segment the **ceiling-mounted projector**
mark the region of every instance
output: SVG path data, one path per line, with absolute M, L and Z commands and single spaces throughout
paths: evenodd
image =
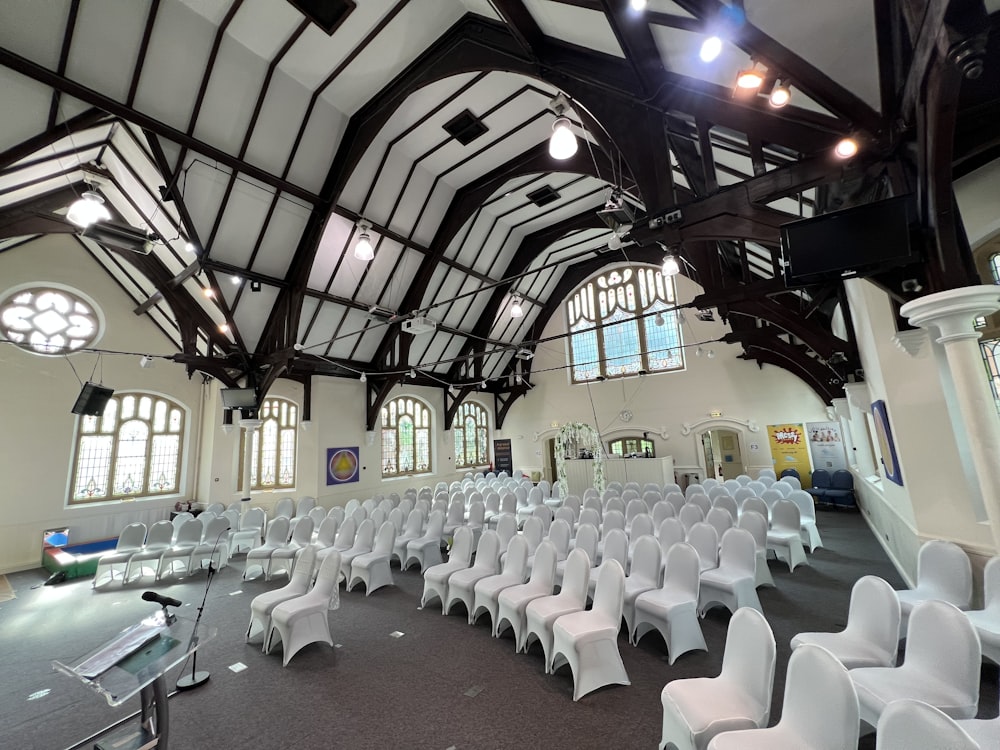
M 413 335 L 418 335 L 431 332 L 436 330 L 437 322 L 430 318 L 422 316 L 415 316 L 402 322 L 402 330 Z
M 158 238 L 154 235 L 150 235 L 144 230 L 127 225 L 116 224 L 109 222 L 94 222 L 80 232 L 81 236 L 89 238 L 109 247 L 145 254 L 152 252 Z
M 515 357 L 520 360 L 529 360 L 533 358 L 534 352 L 529 349 L 525 348 L 520 348 L 515 352 Z

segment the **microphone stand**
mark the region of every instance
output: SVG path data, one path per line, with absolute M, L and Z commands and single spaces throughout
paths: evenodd
M 222 535 L 228 533 L 228 527 L 218 535 L 209 558 L 209 563 L 207 573 L 207 579 L 202 602 L 198 609 L 197 615 L 189 644 L 189 650 L 193 649 L 192 654 L 192 670 L 190 675 L 180 677 L 176 684 L 177 691 L 187 691 L 201 686 L 210 679 L 210 673 L 204 670 L 199 672 L 197 668 L 197 662 L 198 628 L 207 599 L 208 594 L 215 571 L 213 560 Z

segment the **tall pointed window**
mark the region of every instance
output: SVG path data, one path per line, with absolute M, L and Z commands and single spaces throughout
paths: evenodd
M 469 401 L 461 404 L 455 417 L 453 427 L 455 442 L 455 468 L 485 467 L 489 462 L 489 439 L 488 416 L 486 409 L 474 402 Z
M 264 399 L 259 412 L 261 424 L 257 430 L 252 432 L 253 440 L 250 472 L 251 490 L 289 489 L 295 486 L 298 413 L 296 404 L 281 397 L 269 397 Z M 246 432 L 244 431 L 240 451 L 241 460 L 240 478 L 243 474 L 242 465 L 245 455 Z
M 70 503 L 74 505 L 130 498 L 179 493 L 185 424 L 185 410 L 178 404 L 164 397 L 152 394 L 119 392 L 110 397 L 102 417 L 82 416 L 78 422 Z
M 412 396 L 401 396 L 388 402 L 381 410 L 382 434 L 382 451 L 381 472 L 383 477 L 405 476 L 431 472 L 431 412 L 427 405 Z
M 572 382 L 576 383 L 648 373 L 678 370 L 684 367 L 679 316 L 673 309 L 675 304 L 675 291 L 672 279 L 663 276 L 658 268 L 650 266 L 634 266 L 611 270 L 596 276 L 577 289 L 566 302 Z

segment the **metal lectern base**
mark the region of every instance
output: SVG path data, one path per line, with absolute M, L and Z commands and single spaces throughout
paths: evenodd
M 196 671 L 194 674 L 182 676 L 178 680 L 175 688 L 179 691 L 184 691 L 193 689 L 199 687 L 208 681 L 210 677 L 210 673 L 206 671 Z

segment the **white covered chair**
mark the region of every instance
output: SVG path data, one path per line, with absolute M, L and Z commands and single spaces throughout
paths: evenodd
M 247 580 L 253 576 L 248 575 L 254 567 L 260 567 L 265 579 L 269 581 L 269 574 L 271 555 L 275 550 L 284 546 L 287 540 L 289 521 L 288 517 L 279 517 L 272 520 L 268 525 L 265 535 L 264 543 L 248 551 L 246 557 L 243 580 Z
M 467 618 L 472 611 L 475 595 L 475 587 L 479 580 L 498 574 L 500 539 L 495 531 L 490 530 L 483 532 L 476 548 L 475 561 L 473 566 L 453 572 L 447 580 L 447 595 L 443 598 L 443 614 L 448 615 L 455 601 L 464 604 Z
M 801 541 L 800 530 L 800 516 L 798 508 L 795 503 L 789 500 L 782 499 L 776 502 L 772 509 L 772 516 L 771 527 L 767 534 L 767 548 L 774 553 L 777 558 L 787 563 L 790 572 L 794 570 L 799 564 L 809 564 Z
M 293 498 L 287 497 L 279 499 L 274 509 L 274 518 L 285 518 L 290 519 L 294 516 L 295 510 L 295 502 Z
M 652 534 L 640 536 L 632 548 L 633 554 L 628 574 L 625 578 L 623 600 L 623 615 L 626 625 L 626 633 L 632 633 L 635 611 L 635 602 L 638 596 L 644 593 L 658 588 L 661 564 L 661 551 L 659 543 Z
M 714 503 L 715 500 L 720 497 L 728 497 L 732 498 L 732 494 L 733 490 L 723 485 L 718 485 L 708 490 L 708 498 Z
M 322 642 L 334 646 L 329 626 L 329 611 L 339 607 L 339 590 L 338 579 L 341 563 L 339 552 L 335 551 L 324 559 L 320 566 L 314 586 L 305 594 L 277 605 L 271 610 L 271 622 L 265 642 L 265 652 L 269 653 L 280 639 L 283 647 L 283 665 L 287 666 L 290 659 L 303 647 L 315 642 Z
M 818 547 L 823 547 L 822 540 L 818 529 L 815 508 L 815 500 L 812 495 L 803 490 L 795 490 L 787 497 L 798 506 L 800 513 L 800 536 L 804 546 L 808 547 L 810 553 Z
M 124 584 L 129 561 L 134 554 L 143 548 L 147 531 L 146 524 L 137 522 L 129 524 L 120 533 L 114 550 L 101 555 L 98 560 L 92 585 L 95 588 L 114 581 L 116 571 L 120 571 L 121 579 Z
M 774 587 L 775 584 L 769 568 L 767 556 L 767 540 L 768 524 L 766 518 L 756 511 L 749 510 L 741 514 L 737 527 L 748 531 L 754 539 L 756 556 L 755 575 L 755 587 L 768 586 Z
M 752 534 L 744 529 L 730 528 L 722 537 L 718 568 L 702 571 L 700 579 L 699 612 L 702 617 L 714 605 L 718 604 L 724 606 L 734 613 L 740 608 L 749 607 L 763 613 L 756 591 L 756 547 Z
M 619 651 L 618 635 L 622 614 L 625 579 L 624 568 L 614 559 L 603 562 L 598 576 L 592 609 L 564 615 L 554 621 L 550 673 L 554 673 L 563 665 L 569 665 L 574 683 L 574 701 L 602 686 L 613 684 L 631 685 Z
M 203 529 L 202 523 L 193 517 L 182 524 L 172 545 L 161 553 L 156 576 L 157 581 L 165 575 L 172 575 L 176 572 L 190 573 L 191 554 L 201 541 Z M 182 567 L 176 568 L 179 563 Z
M 218 516 L 211 519 L 207 525 L 203 527 L 203 534 L 201 542 L 196 546 L 192 552 L 189 565 L 192 572 L 202 569 L 207 560 L 215 571 L 226 566 L 229 558 L 228 544 L 229 520 L 226 516 Z
M 739 499 L 729 495 L 716 498 L 713 501 L 713 508 L 720 508 L 728 512 L 734 525 L 737 523 L 739 514 Z M 737 491 L 745 491 L 744 487 Z M 708 517 L 706 513 L 706 521 Z
M 251 601 L 251 615 L 244 641 L 248 642 L 258 634 L 265 635 L 270 631 L 271 613 L 276 606 L 306 593 L 312 584 L 312 574 L 316 559 L 315 549 L 309 548 L 304 552 L 289 581 L 284 587 L 260 594 Z
M 744 513 L 751 512 L 758 512 L 764 519 L 769 526 L 770 520 L 771 507 L 760 497 L 755 496 L 745 499 L 740 506 L 740 512 L 741 518 Z
M 505 554 L 501 573 L 481 579 L 474 585 L 474 601 L 469 613 L 469 625 L 473 624 L 484 611 L 490 616 L 491 629 L 497 620 L 498 600 L 500 592 L 509 587 L 523 584 L 527 576 L 527 562 L 528 548 L 527 543 L 522 537 L 514 535 L 510 540 Z
M 657 533 L 657 538 L 661 551 L 661 557 L 660 582 L 662 579 L 666 564 L 667 556 L 671 547 L 675 544 L 680 543 L 685 541 L 686 535 L 683 527 L 678 519 L 674 518 L 667 518 L 658 526 Z
M 368 518 L 359 524 L 353 543 L 348 550 L 339 550 L 341 561 L 340 576 L 339 580 L 347 582 L 351 574 L 351 565 L 356 558 L 372 552 L 374 544 L 376 528 L 374 519 Z
M 580 549 L 587 553 L 588 560 L 595 560 L 597 555 L 597 547 L 599 539 L 599 532 L 594 525 L 587 523 L 581 525 L 578 529 L 574 540 L 573 549 Z M 556 572 L 556 585 L 561 586 L 565 572 L 565 568 L 568 563 L 568 557 L 566 560 L 558 561 Z
M 693 525 L 687 534 L 686 541 L 698 552 L 701 572 L 718 567 L 719 559 L 719 536 L 714 526 L 704 521 Z
M 976 719 L 960 720 L 955 722 L 976 741 L 983 750 L 1000 750 L 1000 715 L 991 719 Z
M 776 659 L 776 643 L 767 619 L 756 610 L 745 608 L 736 611 L 729 622 L 720 675 L 712 678 L 702 677 L 672 680 L 661 691 L 663 718 L 660 750 L 704 750 L 714 736 L 726 731 L 766 727 L 769 719 Z
M 840 632 L 804 632 L 792 637 L 791 646 L 793 650 L 808 643 L 821 646 L 830 651 L 848 670 L 865 667 L 892 667 L 896 664 L 898 640 L 899 603 L 895 592 L 885 580 L 875 576 L 863 576 L 856 581 L 852 589 L 846 627 Z
M 941 540 L 930 540 L 922 544 L 918 554 L 917 569 L 917 584 L 915 588 L 897 592 L 901 613 L 899 638 L 904 637 L 909 617 L 916 604 L 928 600 L 939 600 L 949 602 L 962 611 L 970 607 L 973 586 L 970 560 L 964 550 L 956 544 Z
M 442 541 L 447 541 L 453 536 L 456 529 L 461 526 L 465 525 L 465 506 L 464 499 L 455 496 L 450 502 L 447 510 L 447 514 L 442 533 Z
M 607 533 L 603 553 L 601 557 L 602 561 L 607 560 L 617 560 L 624 570 L 628 563 L 628 538 L 623 529 L 614 528 Z M 599 574 L 599 564 L 592 567 L 589 585 L 589 594 L 592 600 L 595 593 L 597 578 Z
M 443 615 L 447 597 L 448 581 L 451 575 L 470 566 L 473 549 L 473 531 L 467 527 L 461 526 L 455 530 L 452 546 L 447 561 L 427 568 L 423 573 L 424 585 L 419 607 L 421 610 L 436 598 L 442 602 Z
M 314 535 L 312 546 L 318 551 L 333 546 L 336 540 L 340 524 L 340 520 L 335 516 L 327 515 L 320 523 L 318 529 Z
M 562 586 L 558 594 L 533 599 L 528 604 L 525 611 L 525 637 L 522 650 L 526 653 L 534 640 L 538 640 L 542 648 L 546 674 L 550 672 L 550 659 L 552 651 L 552 627 L 555 621 L 563 615 L 585 610 L 587 601 L 591 563 L 591 559 L 582 548 L 576 547 L 570 554 L 566 561 L 566 566 Z
M 653 505 L 651 513 L 651 517 L 653 522 L 654 528 L 658 530 L 663 522 L 666 518 L 676 518 L 676 512 L 673 505 L 666 501 L 661 500 Z
M 765 468 L 758 471 L 758 481 L 762 481 L 766 477 L 773 481 L 777 480 L 776 479 L 776 473 L 774 469 Z
M 819 646 L 807 645 L 792 653 L 788 664 L 781 718 L 774 727 L 729 731 L 716 735 L 707 746 L 709 750 L 855 750 L 859 740 L 858 699 L 847 670 L 827 651 Z
M 290 576 L 296 561 L 304 549 L 311 544 L 313 532 L 313 519 L 307 515 L 298 519 L 290 539 L 286 543 L 272 552 L 268 571 L 265 580 L 270 580 L 275 574 L 284 573 Z
M 857 690 L 862 720 L 874 728 L 887 705 L 896 700 L 911 698 L 934 705 L 955 719 L 970 719 L 976 717 L 979 697 L 981 649 L 977 634 L 965 614 L 949 603 L 937 599 L 918 603 L 913 609 L 907 631 L 907 642 L 904 663 L 897 667 L 873 667 L 853 669 L 850 674 Z
M 500 552 L 498 556 L 498 562 L 501 566 L 503 562 L 503 557 L 511 540 L 517 535 L 517 526 L 516 517 L 512 514 L 504 514 L 498 518 L 495 528 L 500 544 Z
M 966 615 L 977 631 L 981 643 L 983 656 L 1000 665 L 1000 556 L 995 556 L 988 561 L 984 570 L 984 608 L 980 610 L 967 611 Z M 998 737 L 1000 737 L 1000 727 L 998 727 Z
M 718 507 L 712 507 L 706 515 L 705 522 L 714 527 L 720 540 L 726 532 L 735 525 L 735 520 L 726 509 Z
M 445 517 L 443 511 L 435 510 L 429 515 L 426 527 L 422 536 L 407 542 L 405 555 L 403 557 L 402 570 L 407 570 L 414 561 L 419 567 L 421 572 L 432 565 L 439 564 L 443 561 L 441 553 L 441 536 L 444 525 Z
M 229 550 L 231 555 L 258 547 L 261 543 L 263 531 L 266 524 L 266 514 L 262 508 L 248 508 L 240 519 L 238 530 L 230 530 L 229 543 Z
M 331 546 L 317 550 L 316 566 L 321 565 L 325 557 L 335 552 L 339 554 L 349 549 L 353 546 L 354 540 L 356 536 L 357 527 L 353 518 L 346 518 L 340 525 L 335 538 L 334 542 Z
M 752 490 L 755 496 L 760 497 L 763 492 L 769 487 L 765 482 L 758 479 L 759 480 L 754 480 L 744 486 L 746 487 L 744 488 Z
M 686 535 L 696 523 L 704 522 L 704 513 L 698 505 L 694 504 L 684 504 L 678 513 L 677 517 L 684 528 Z
M 390 564 L 391 557 L 396 535 L 396 529 L 395 524 L 388 520 L 381 525 L 376 533 L 375 540 L 370 552 L 361 554 L 353 558 L 347 582 L 346 590 L 351 591 L 356 583 L 361 583 L 365 585 L 366 596 L 370 596 L 374 591 L 382 587 L 394 585 Z
M 406 554 L 406 549 L 409 542 L 423 537 L 423 528 L 425 517 L 423 512 L 420 508 L 415 508 L 407 514 L 403 528 L 396 536 L 392 552 L 392 557 L 399 561 L 401 568 Z
M 906 699 L 895 701 L 886 708 L 878 723 L 875 750 L 978 750 L 989 747 L 976 741 L 961 724 L 938 709 L 920 701 Z M 1000 732 L 990 738 L 1000 742 Z
M 701 509 L 703 517 L 707 515 L 712 506 L 712 500 L 707 495 L 696 493 L 687 499 L 686 505 L 695 505 Z
M 782 497 L 787 499 L 791 492 L 797 489 L 801 489 L 800 482 L 793 477 L 782 477 L 768 488 L 778 490 L 782 495 Z
M 655 629 L 664 638 L 670 665 L 681 655 L 692 650 L 708 650 L 697 614 L 699 591 L 699 560 L 697 551 L 687 543 L 682 542 L 672 546 L 668 553 L 664 580 L 660 588 L 645 592 L 635 599 L 635 620 L 630 637 L 635 646 L 644 634 Z
M 123 576 L 123 585 L 143 576 L 147 569 L 155 576 L 162 553 L 171 546 L 174 529 L 170 521 L 166 520 L 161 520 L 150 526 L 142 548 L 131 553 L 126 564 Z M 133 575 L 134 570 L 138 570 L 138 575 Z
M 535 560 L 529 580 L 525 583 L 505 588 L 499 593 L 497 615 L 493 623 L 494 627 L 493 636 L 498 637 L 508 628 L 512 629 L 515 639 L 515 653 L 523 649 L 525 633 L 524 613 L 529 602 L 536 598 L 553 594 L 556 560 L 556 550 L 550 541 L 543 540 L 536 551 Z

